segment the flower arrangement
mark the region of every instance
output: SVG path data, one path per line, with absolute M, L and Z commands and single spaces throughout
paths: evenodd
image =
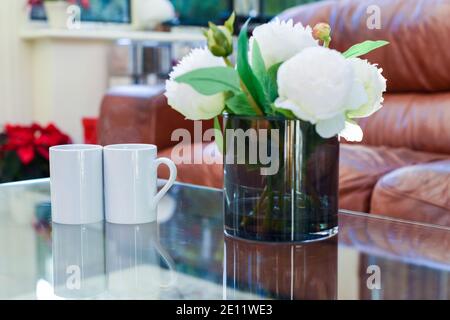
M 216 142 L 224 155 L 224 229 L 227 234 L 247 239 L 265 241 L 311 241 L 334 235 L 337 231 L 339 152 L 339 135 L 350 141 L 362 141 L 363 134 L 355 119 L 369 116 L 381 108 L 387 80 L 381 74 L 382 70 L 360 57 L 389 43 L 385 41 L 367 41 L 355 45 L 342 53 L 330 48 L 333 32 L 328 24 L 320 23 L 312 28 L 288 21 L 275 20 L 255 28 L 250 39 L 248 35 L 248 22 L 242 27 L 237 40 L 237 51 L 234 50 L 234 14 L 221 27 L 211 23 L 205 33 L 208 47 L 195 49 L 176 66 L 167 81 L 165 94 L 170 106 L 191 120 L 204 120 L 214 118 Z M 218 119 L 224 113 L 224 138 Z
M 9 124 L 5 126 L 5 131 L 0 134 L 0 182 L 7 182 L 47 177 L 49 176 L 49 148 L 53 146 L 72 143 L 70 137 L 63 133 L 53 124 L 43 127 L 37 124 L 33 124 L 29 126 L 13 125 Z
M 387 80 L 381 74 L 382 70 L 359 57 L 389 43 L 385 41 L 366 41 L 353 46 L 343 53 L 330 48 L 332 31 L 328 24 L 320 23 L 313 28 L 288 21 L 275 20 L 269 23 L 256 27 L 250 39 L 248 39 L 248 22 L 240 31 L 236 56 L 236 66 L 232 62 L 233 48 L 234 14 L 221 26 L 210 23 L 209 29 L 204 32 L 208 42 L 208 47 L 195 49 L 175 66 L 166 85 L 166 95 L 169 105 L 189 119 L 194 120 L 211 119 L 225 112 L 234 115 L 257 116 L 277 116 L 289 119 L 299 119 L 314 126 L 317 133 L 325 139 L 338 135 L 352 141 L 362 141 L 363 134 L 355 119 L 369 116 L 381 108 Z

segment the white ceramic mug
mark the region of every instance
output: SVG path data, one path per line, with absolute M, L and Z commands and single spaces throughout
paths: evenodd
M 65 224 L 87 224 L 99 222 L 104 220 L 103 191 L 103 147 L 95 145 L 63 145 L 50 148 L 50 169 L 51 191 L 52 213 L 52 221 L 56 223 Z
M 111 223 L 122 224 L 142 224 L 156 221 L 156 211 L 158 203 L 174 183 L 177 175 L 177 169 L 173 161 L 167 158 L 157 158 L 157 147 L 153 145 L 139 144 L 121 144 L 119 145 L 112 145 L 104 147 L 104 160 L 105 198 L 106 220 Z M 160 164 L 164 164 L 168 166 L 170 170 L 170 175 L 169 179 L 162 189 L 157 193 L 157 169 Z

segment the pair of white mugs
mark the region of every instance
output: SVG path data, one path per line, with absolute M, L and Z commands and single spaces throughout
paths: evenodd
M 96 145 L 63 145 L 50 148 L 50 167 L 52 218 L 53 222 L 63 224 L 88 224 L 103 221 L 105 215 L 108 222 L 118 224 L 142 224 L 156 221 L 156 212 L 158 203 L 174 183 L 177 175 L 177 169 L 173 161 L 167 158 L 157 158 L 157 147 L 153 145 L 139 144 L 121 144 L 103 147 Z M 166 164 L 170 170 L 170 178 L 161 190 L 157 193 L 157 169 L 160 164 Z

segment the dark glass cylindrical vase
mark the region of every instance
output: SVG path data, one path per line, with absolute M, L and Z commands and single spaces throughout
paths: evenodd
M 329 237 L 337 233 L 339 157 L 339 144 L 338 137 L 324 139 L 316 133 L 315 126 L 307 122 L 274 117 L 252 117 L 224 115 L 224 215 L 225 231 L 227 235 L 250 240 L 274 242 L 298 242 L 318 240 Z

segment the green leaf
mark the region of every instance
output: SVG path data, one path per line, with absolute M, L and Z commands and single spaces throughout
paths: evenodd
M 374 41 L 368 40 L 361 43 L 355 45 L 351 47 L 345 52 L 344 51 L 343 56 L 346 58 L 353 58 L 361 56 L 366 54 L 376 49 L 384 46 L 389 44 L 389 42 L 382 40 Z
M 215 141 L 220 152 L 223 154 L 223 136 L 222 129 L 220 125 L 219 118 L 215 116 L 214 121 L 215 137 Z
M 252 68 L 256 76 L 260 79 L 261 79 L 267 74 L 266 69 L 266 68 L 258 42 L 254 38 L 253 42 L 252 59 Z
M 296 117 L 293 113 L 292 111 L 285 109 L 280 108 L 276 108 L 276 112 L 281 115 L 288 119 L 296 119 Z
M 278 70 L 282 63 L 279 63 L 272 66 L 267 70 L 262 56 L 258 42 L 254 39 L 253 45 L 252 64 L 252 68 L 256 76 L 262 85 L 267 100 L 271 103 L 275 101 L 278 96 L 277 75 Z
M 193 87 L 198 93 L 208 96 L 227 91 L 240 92 L 240 81 L 239 76 L 235 69 L 228 67 L 212 67 L 210 68 L 203 68 L 192 71 L 182 75 L 176 78 L 175 81 L 187 84 Z
M 272 110 L 271 111 L 270 103 L 267 98 L 265 94 L 262 86 L 260 82 L 253 72 L 248 60 L 248 34 L 247 36 L 249 19 L 244 25 L 241 30 L 239 35 L 238 42 L 238 46 L 237 69 L 241 79 L 248 91 L 255 101 L 265 114 L 270 114 Z
M 232 113 L 237 115 L 256 116 L 257 114 L 253 108 L 251 106 L 246 95 L 247 94 L 241 93 L 230 98 L 226 101 L 226 105 L 227 107 Z
M 266 89 L 268 93 L 270 101 L 273 102 L 278 98 L 278 92 L 277 77 L 278 71 L 281 65 L 282 65 L 282 61 L 281 63 L 276 64 L 269 68 L 267 72 L 268 78 L 268 82 L 266 86 Z

